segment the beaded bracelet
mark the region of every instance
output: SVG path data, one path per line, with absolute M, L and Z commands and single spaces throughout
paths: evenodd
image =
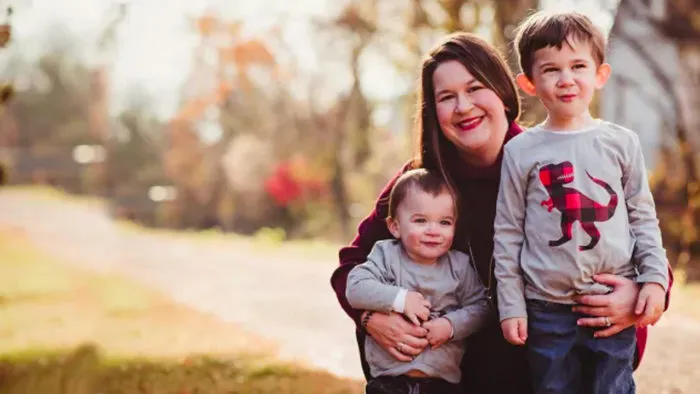
M 371 316 L 374 314 L 374 311 L 368 311 L 364 318 L 362 319 L 361 324 L 361 328 L 363 332 L 367 333 L 366 328 L 367 325 Z

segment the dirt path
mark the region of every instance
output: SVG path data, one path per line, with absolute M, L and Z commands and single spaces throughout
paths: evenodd
M 61 258 L 92 270 L 119 272 L 160 290 L 179 302 L 216 315 L 279 343 L 281 357 L 323 368 L 342 376 L 362 377 L 350 322 L 340 309 L 330 289 L 328 280 L 335 263 L 335 256 L 294 256 L 257 253 L 239 242 L 204 244 L 190 240 L 127 231 L 114 225 L 99 208 L 38 198 L 26 192 L 5 189 L 0 191 L 0 226 L 21 229 L 40 247 Z M 653 327 L 645 360 L 636 376 L 640 394 L 695 393 L 700 391 L 700 322 L 674 312 L 672 308 L 657 326 Z
M 273 258 L 274 254 L 256 255 L 239 243 L 207 245 L 184 239 L 128 231 L 113 224 L 100 207 L 54 201 L 36 197 L 26 192 L 5 189 L 0 191 L 0 226 L 20 229 L 39 247 L 62 259 L 92 270 L 121 273 L 162 291 L 177 301 L 195 308 L 212 313 L 279 343 L 279 357 L 313 365 L 343 376 L 362 377 L 351 322 L 340 309 L 329 285 L 330 274 L 334 267 L 334 261 L 304 261 L 298 258 Z

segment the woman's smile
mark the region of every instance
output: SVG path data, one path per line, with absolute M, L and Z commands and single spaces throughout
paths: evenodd
M 460 129 L 460 130 L 464 132 L 472 130 L 479 126 L 482 122 L 485 116 L 478 116 L 474 117 L 471 117 L 461 121 L 456 124 L 456 127 Z

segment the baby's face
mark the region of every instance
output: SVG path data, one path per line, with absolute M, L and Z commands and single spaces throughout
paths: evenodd
M 435 196 L 420 190 L 412 190 L 400 204 L 397 208 L 397 218 L 391 221 L 390 228 L 395 237 L 400 239 L 408 255 L 414 262 L 432 264 L 450 249 L 454 237 L 456 217 L 452 196 L 446 191 Z

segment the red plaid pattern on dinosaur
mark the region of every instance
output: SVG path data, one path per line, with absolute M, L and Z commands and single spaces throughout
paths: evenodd
M 574 222 L 579 221 L 581 228 L 592 238 L 587 245 L 577 247 L 580 251 L 592 249 L 597 245 L 601 237 L 600 232 L 595 225 L 596 222 L 604 222 L 613 217 L 618 203 L 618 196 L 609 184 L 591 175 L 586 171 L 589 178 L 595 183 L 605 188 L 610 195 L 610 199 L 607 205 L 600 204 L 574 188 L 564 186 L 574 181 L 574 167 L 571 162 L 566 161 L 556 164 L 549 164 L 539 169 L 539 179 L 549 194 L 550 198 L 541 202 L 542 206 L 546 207 L 550 213 L 555 208 L 561 212 L 561 225 L 562 235 L 560 239 L 549 241 L 549 246 L 554 247 L 561 245 L 572 239 L 572 230 Z

